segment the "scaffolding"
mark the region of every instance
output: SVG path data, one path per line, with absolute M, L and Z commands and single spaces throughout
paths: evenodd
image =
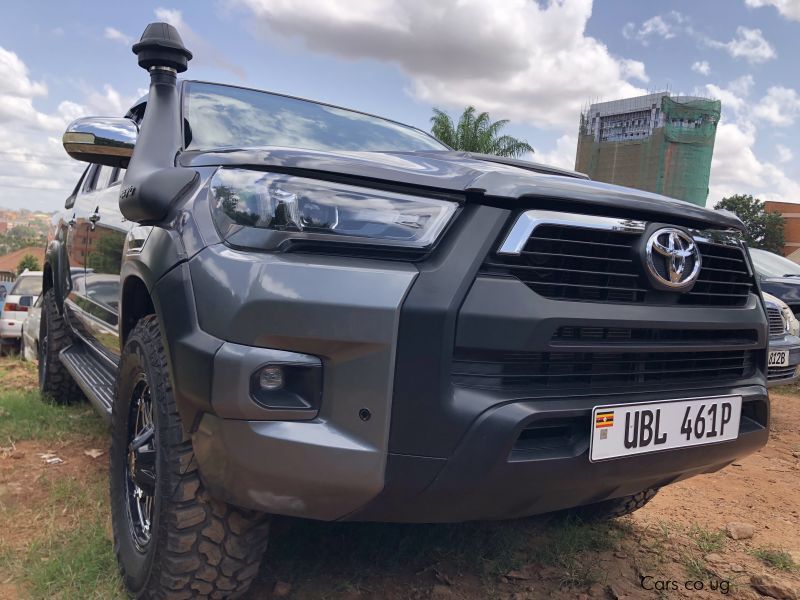
M 705 207 L 716 129 L 721 110 L 721 101 L 695 97 L 671 97 L 668 92 L 635 98 L 595 104 L 581 114 L 580 129 L 576 160 L 576 170 L 586 173 L 595 180 L 637 188 L 688 201 Z

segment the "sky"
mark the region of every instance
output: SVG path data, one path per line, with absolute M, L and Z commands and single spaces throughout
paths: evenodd
M 120 116 L 147 89 L 148 75 L 138 67 L 130 47 L 151 20 L 175 24 L 194 56 L 187 77 L 231 83 L 315 99 L 385 116 L 428 130 L 433 106 L 457 115 L 469 104 L 497 119 L 511 120 L 506 132 L 528 141 L 536 150 L 532 160 L 574 169 L 579 113 L 588 103 L 663 90 L 720 99 L 723 107 L 714 150 L 708 206 L 733 193 L 752 194 L 761 199 L 800 202 L 800 40 L 800 0 L 680 0 L 653 2 L 634 0 L 294 0 L 253 0 L 104 2 L 84 0 L 80 3 L 29 0 L 7 4 L 0 25 L 0 207 L 58 211 L 76 183 L 83 166 L 65 154 L 59 139 L 69 121 L 83 115 Z

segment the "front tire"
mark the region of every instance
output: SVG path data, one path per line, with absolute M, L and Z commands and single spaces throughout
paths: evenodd
M 571 512 L 586 522 L 590 522 L 603 521 L 621 517 L 630 514 L 643 507 L 653 499 L 658 492 L 658 488 L 651 488 L 635 494 L 607 500 L 592 504 L 575 508 Z
M 166 357 L 155 316 L 142 318 L 130 334 L 122 353 L 112 414 L 112 440 L 110 454 L 110 494 L 115 552 L 125 587 L 137 598 L 179 599 L 190 598 L 235 598 L 246 592 L 257 573 L 267 543 L 268 517 L 255 512 L 242 510 L 210 497 L 200 479 L 190 437 L 185 431 L 176 408 L 168 376 Z
M 43 397 L 49 399 L 58 404 L 71 404 L 81 401 L 84 397 L 81 390 L 60 360 L 59 353 L 73 343 L 67 324 L 57 308 L 54 290 L 51 288 L 45 292 L 40 322 L 38 363 L 39 388 Z

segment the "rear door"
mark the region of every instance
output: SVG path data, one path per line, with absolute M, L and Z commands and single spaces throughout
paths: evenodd
M 116 362 L 120 355 L 118 328 L 119 313 L 120 275 L 125 237 L 134 224 L 125 220 L 119 209 L 119 186 L 124 174 L 124 170 L 103 166 L 100 170 L 92 195 L 94 209 L 89 216 L 85 284 L 86 291 L 83 315 L 88 340 L 100 351 Z

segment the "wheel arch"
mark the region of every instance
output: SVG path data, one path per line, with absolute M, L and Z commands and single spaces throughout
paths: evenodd
M 156 313 L 151 293 L 144 280 L 137 275 L 129 275 L 123 282 L 120 297 L 120 343 L 123 348 L 129 335 L 139 320 L 146 316 Z

